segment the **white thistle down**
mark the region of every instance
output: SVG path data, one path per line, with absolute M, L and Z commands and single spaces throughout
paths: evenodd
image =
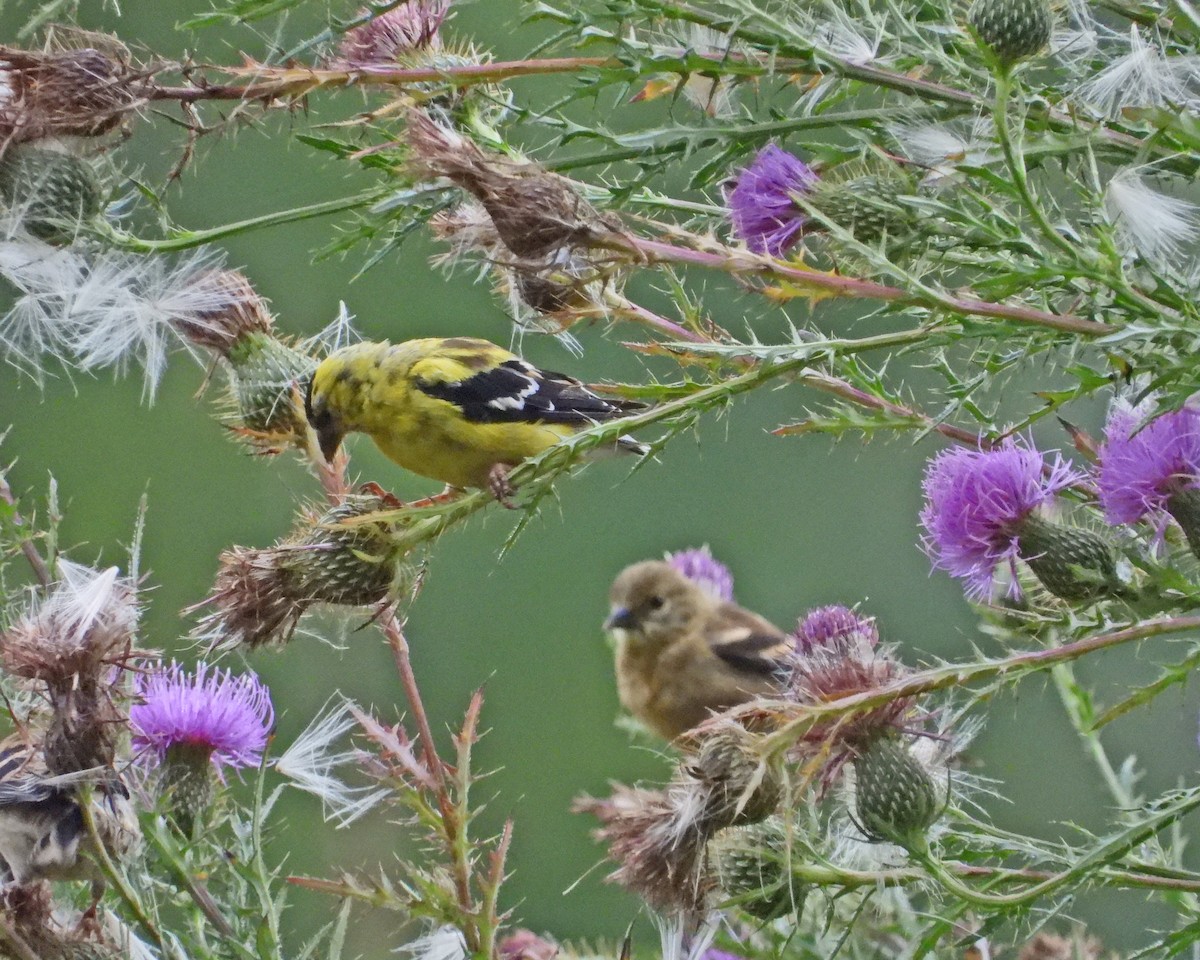
M 48 596 L 29 611 L 27 617 L 37 623 L 43 635 L 54 639 L 57 646 L 68 648 L 82 645 L 94 629 L 102 629 L 106 635 L 117 637 L 131 636 L 136 630 L 140 613 L 134 586 L 128 579 L 120 577 L 117 566 L 99 570 L 60 558 L 56 565 L 60 579 Z
M 1086 72 L 1089 77 L 1094 71 L 1090 65 L 1099 48 L 1102 28 L 1107 33 L 1112 34 L 1097 21 L 1087 0 L 1069 0 L 1066 11 L 1065 24 L 1057 24 L 1052 34 L 1049 46 L 1050 54 L 1070 70 Z
M 151 401 L 165 368 L 169 347 L 174 343 L 187 344 L 173 326 L 179 320 L 193 321 L 228 304 L 228 293 L 217 280 L 221 258 L 205 251 L 175 261 L 160 257 L 109 252 L 96 257 L 74 304 L 71 349 L 82 370 L 111 367 L 123 374 L 133 358 L 143 367 L 145 398 Z
M 874 62 L 877 58 L 884 31 L 882 23 L 874 22 L 874 35 L 869 37 L 859 30 L 863 22 L 852 19 L 841 8 L 835 7 L 832 11 L 832 19 L 818 22 L 815 26 L 814 46 L 822 49 L 839 60 L 854 65 L 861 66 Z
M 905 156 L 915 163 L 927 168 L 924 183 L 935 184 L 955 175 L 960 165 L 981 166 L 989 162 L 990 122 L 978 117 L 969 134 L 964 134 L 954 124 L 911 124 L 897 123 L 889 126 L 888 130 Z
M 228 293 L 219 281 L 220 256 L 205 251 L 176 260 L 112 250 L 92 254 L 73 247 L 56 248 L 30 236 L 8 217 L 0 225 L 0 275 L 19 292 L 17 300 L 0 322 L 0 348 L 10 362 L 41 382 L 48 360 L 84 370 L 113 367 L 120 373 L 135 359 L 144 369 L 144 395 L 151 400 L 166 364 L 168 350 L 174 341 L 183 342 L 172 325 L 179 320 L 202 323 L 202 317 L 227 305 Z
M 1117 235 L 1118 241 L 1127 255 L 1139 255 L 1152 267 L 1161 270 L 1177 265 L 1200 234 L 1200 208 L 1185 200 L 1160 193 L 1149 187 L 1134 169 L 1120 172 L 1110 180 L 1104 195 L 1105 212 Z
M 304 340 L 298 347 L 302 352 L 323 355 L 333 352 L 343 347 L 362 341 L 362 336 L 354 325 L 355 315 L 351 313 L 344 301 L 339 301 L 338 314 L 331 322 L 311 337 Z
M 447 924 L 437 928 L 397 948 L 392 952 L 409 954 L 414 960 L 466 960 L 467 950 L 464 936 L 456 927 Z
M 713 78 L 693 73 L 688 76 L 683 88 L 684 95 L 694 106 L 715 118 L 729 118 L 737 113 L 736 95 L 731 83 L 720 77 Z M 716 61 L 723 60 L 729 55 L 732 43 L 731 38 L 709 27 L 693 24 L 689 26 L 686 42 L 687 48 L 703 57 Z
M 0 349 L 8 361 L 41 384 L 47 359 L 65 364 L 70 351 L 71 322 L 66 318 L 72 313 L 76 292 L 82 285 L 88 269 L 88 262 L 79 252 L 69 248 L 56 248 L 13 227 L 15 222 L 7 220 L 0 227 L 0 274 L 17 292 L 16 300 L 0 321 Z
M 1145 39 L 1135 25 L 1130 28 L 1128 52 L 1115 60 L 1077 89 L 1073 98 L 1093 108 L 1101 116 L 1117 119 L 1125 108 L 1176 107 L 1189 102 L 1188 79 L 1196 70 L 1197 57 L 1168 57 L 1159 45 Z
M 357 765 L 361 754 L 355 749 L 337 750 L 334 744 L 358 724 L 352 715 L 353 703 L 338 696 L 324 707 L 274 764 L 276 771 L 291 781 L 293 786 L 320 799 L 326 821 L 337 821 L 339 827 L 344 827 L 365 814 L 387 796 L 387 790 L 350 786 L 335 773 L 339 767 Z

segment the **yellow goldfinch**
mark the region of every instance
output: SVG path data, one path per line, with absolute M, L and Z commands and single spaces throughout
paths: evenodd
M 666 562 L 646 561 L 629 566 L 618 575 L 610 591 L 611 613 L 604 626 L 617 640 L 616 668 L 619 698 L 624 707 L 655 732 L 671 741 L 712 714 L 761 696 L 778 693 L 794 644 L 793 640 L 762 617 L 719 597 Z
M 487 340 L 460 337 L 416 339 L 392 345 L 388 342 L 365 342 L 336 350 L 318 366 L 307 388 L 306 413 L 324 456 L 331 460 L 347 432 L 366 432 L 385 455 L 404 468 L 455 487 L 488 487 L 502 501 L 513 492 L 507 480 L 508 469 L 578 431 L 643 407 L 638 402 L 598 397 L 573 378 L 539 369 Z M 645 454 L 647 448 L 624 436 L 616 443 L 619 449 Z

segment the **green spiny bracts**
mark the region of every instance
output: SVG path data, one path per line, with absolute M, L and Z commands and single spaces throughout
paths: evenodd
M 1189 488 L 1174 494 L 1168 498 L 1166 505 L 1171 516 L 1178 522 L 1184 533 L 1191 551 L 1196 557 L 1200 559 L 1200 488 Z
M 279 563 L 281 569 L 291 582 L 289 593 L 305 601 L 357 606 L 381 603 L 389 597 L 399 574 L 399 555 L 387 524 L 371 523 L 349 526 L 342 522 L 385 508 L 384 502 L 375 496 L 351 496 L 319 517 L 301 538 L 281 548 Z
M 177 743 L 167 749 L 165 761 L 160 771 L 158 788 L 161 795 L 167 799 L 172 816 L 185 835 L 193 836 L 197 825 L 202 823 L 206 812 L 212 807 L 215 796 L 215 786 L 211 762 L 212 748 L 208 745 Z
M 307 515 L 291 537 L 267 549 L 235 547 L 223 553 L 213 590 L 203 605 L 212 608 L 197 624 L 197 635 L 216 649 L 287 643 L 304 613 L 315 603 L 361 606 L 385 603 L 402 588 L 410 571 L 402 562 L 405 552 L 394 543 L 392 524 L 381 522 L 347 525 L 342 522 L 389 507 L 379 496 L 358 495 L 346 497 L 340 504 L 320 514 Z
M 1127 591 L 1118 574 L 1114 549 L 1106 538 L 1092 531 L 1057 524 L 1033 513 L 1021 523 L 1018 540 L 1019 553 L 1049 592 L 1072 603 L 1124 595 Z
M 102 187 L 93 167 L 87 160 L 69 153 L 26 145 L 11 145 L 0 158 L 0 195 L 8 207 L 17 212 L 27 230 L 36 237 L 52 243 L 69 243 L 83 224 L 97 217 L 102 207 Z
M 924 835 L 940 813 L 942 802 L 938 787 L 928 770 L 911 752 L 903 738 L 889 733 L 871 740 L 854 759 L 856 808 L 859 825 L 870 838 L 910 847 L 921 844 Z
M 441 114 L 451 125 L 467 131 L 484 133 L 494 140 L 498 135 L 493 128 L 504 119 L 509 110 L 509 95 L 502 86 L 494 84 L 474 84 L 462 86 L 454 83 L 434 80 L 412 84 L 408 89 L 425 106 Z M 408 69 L 431 69 L 440 71 L 481 65 L 489 60 L 472 46 L 468 44 L 458 48 L 427 46 L 401 52 L 396 58 L 398 66 Z
M 759 824 L 727 829 L 718 834 L 708 845 L 715 871 L 716 881 L 724 898 L 756 918 L 767 921 L 791 914 L 799 915 L 807 892 L 806 887 L 792 882 L 788 865 L 788 846 L 785 825 L 778 817 L 770 817 Z
M 316 360 L 268 333 L 250 330 L 229 347 L 228 358 L 231 368 L 231 383 L 240 426 L 256 433 L 300 437 L 305 435 L 307 423 L 302 406 L 303 385 L 317 365 Z
M 966 17 L 982 42 L 1002 64 L 1007 65 L 1039 53 L 1049 42 L 1053 28 L 1053 15 L 1047 0 L 975 0 Z
M 820 180 L 806 199 L 830 222 L 852 234 L 860 243 L 873 244 L 885 238 L 894 239 L 903 238 L 911 231 L 914 219 L 911 211 L 898 199 L 909 194 L 911 185 L 905 177 L 868 174 L 838 181 Z
M 740 727 L 731 725 L 717 730 L 703 740 L 695 757 L 686 764 L 689 773 L 706 787 L 706 796 L 704 817 L 711 828 L 718 829 L 722 827 L 760 822 L 775 812 L 783 798 L 783 784 L 778 771 L 755 750 L 756 736 Z

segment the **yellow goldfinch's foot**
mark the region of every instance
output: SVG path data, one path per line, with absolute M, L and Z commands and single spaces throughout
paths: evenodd
M 382 501 L 384 506 L 389 509 L 399 509 L 405 507 L 406 503 L 388 491 L 384 490 L 379 484 L 373 481 L 368 481 L 360 486 L 359 493 L 368 496 L 373 496 L 378 498 Z
M 516 505 L 512 502 L 511 498 L 515 492 L 515 488 L 508 479 L 508 473 L 511 468 L 508 464 L 497 463 L 490 468 L 487 476 L 489 489 L 498 501 L 508 509 L 516 509 Z

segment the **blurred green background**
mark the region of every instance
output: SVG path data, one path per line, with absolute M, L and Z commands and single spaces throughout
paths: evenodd
M 517 824 L 505 901 L 519 923 L 564 939 L 616 940 L 640 912 L 636 900 L 607 885 L 589 819 L 568 812 L 573 796 L 606 791 L 609 780 L 661 779 L 668 769 L 656 748 L 619 730 L 610 655 L 600 629 L 610 580 L 627 563 L 704 542 L 735 572 L 738 600 L 787 628 L 811 605 L 861 602 L 910 663 L 999 650 L 976 626 L 956 584 L 930 570 L 917 546 L 920 473 L 935 441 L 834 445 L 822 437 L 775 439 L 769 429 L 800 418 L 817 399 L 793 385 L 755 393 L 671 444 L 655 463 L 631 475 L 626 462 L 602 462 L 559 484 L 557 505 L 546 508 L 501 563 L 496 555 L 515 518 L 499 508 L 444 537 L 434 551 L 428 582 L 408 621 L 415 666 L 437 732 L 456 726 L 473 690 L 484 687 L 486 736 L 477 753 L 479 769 L 495 771 L 478 789 L 489 801 L 479 827 L 493 830 L 510 814 Z M 13 425 L 3 449 L 16 490 L 36 500 L 55 477 L 66 509 L 61 536 L 76 561 L 122 563 L 142 493 L 150 502 L 142 562 L 150 583 L 144 644 L 189 655 L 181 609 L 207 594 L 220 551 L 233 544 L 266 546 L 288 529 L 298 504 L 319 495 L 313 480 L 288 457 L 266 462 L 244 455 L 215 420 L 211 397 L 197 400 L 205 372 L 180 355 L 172 363 L 153 407 L 143 403 L 140 377 L 58 377 L 41 390 L 9 369 L 2 374 L 0 425 Z M 501 303 L 463 271 L 449 279 L 427 265 L 435 246 L 420 236 L 354 283 L 357 255 L 313 263 L 312 252 L 333 238 L 338 224 L 328 219 L 257 232 L 225 243 L 228 256 L 272 302 L 284 331 L 307 336 L 330 322 L 343 300 L 367 338 L 476 334 L 508 344 L 511 329 Z M 361 93 L 323 93 L 303 112 L 272 114 L 232 136 L 207 138 L 167 201 L 175 222 L 198 228 L 356 192 L 368 180 L 294 140 L 292 134 L 362 109 Z M 1037 680 L 988 705 L 988 724 L 969 757 L 977 772 L 997 779 L 1010 802 L 990 805 L 999 824 L 1051 836 L 1072 836 L 1073 824 L 1102 831 L 1112 815 L 1098 776 L 1072 738 L 1053 692 Z M 255 653 L 248 662 L 270 684 L 278 711 L 277 748 L 285 747 L 336 690 L 392 719 L 404 707 L 388 650 L 377 633 L 316 620 L 305 625 L 341 639 L 338 647 L 301 635 L 284 651 Z M 407 830 L 377 814 L 343 831 L 322 825 L 316 800 L 294 793 L 276 823 L 271 854 L 294 874 L 378 873 L 407 851 Z M 235 63 L 266 51 L 270 26 L 181 31 L 177 27 L 203 0 L 134 0 L 118 19 L 107 5 L 83 6 L 83 26 L 113 29 L 138 53 Z M 1144 714 L 1117 722 L 1104 736 L 1115 758 L 1136 752 L 1150 793 L 1192 776 L 1196 767 L 1196 696 L 1175 690 Z M 593 379 L 672 378 L 671 364 L 650 364 L 615 345 L 638 330 L 575 329 L 587 352 L 577 359 L 549 338 L 526 337 L 522 351 L 531 361 Z M 516 0 L 457 5 L 448 33 L 477 39 L 501 58 L 520 57 L 541 34 L 522 27 Z M 179 156 L 184 139 L 169 104 L 140 123 L 116 159 L 126 170 L 157 184 Z M 1084 897 L 1075 909 L 1112 948 L 1132 943 L 1161 917 L 1126 894 Z M 360 438 L 352 444 L 355 471 L 404 497 L 432 492 L 432 485 L 403 474 Z M 411 935 L 394 915 L 361 914 L 348 953 L 381 958 Z M 1155 650 L 1127 651 L 1080 673 L 1102 687 L 1150 676 Z M 333 917 L 336 902 L 296 890 L 288 922 L 297 939 Z M 736 333 L 757 305 L 723 284 L 709 282 L 711 315 Z M 297 37 L 327 16 L 353 13 L 352 0 L 328 11 L 317 4 L 286 28 Z M 517 100 L 538 97 L 539 81 L 516 81 Z M 5 11 L 6 43 L 28 9 Z M 1096 430 L 1098 411 L 1073 410 L 1077 422 Z M 663 303 L 650 282 L 639 282 L 637 297 Z M 656 944 L 645 922 L 637 937 L 643 952 Z M 690 111 L 683 102 L 640 109 Z M 1063 447 L 1067 438 L 1051 431 L 1043 439 Z M 766 339 L 782 318 L 757 327 Z

